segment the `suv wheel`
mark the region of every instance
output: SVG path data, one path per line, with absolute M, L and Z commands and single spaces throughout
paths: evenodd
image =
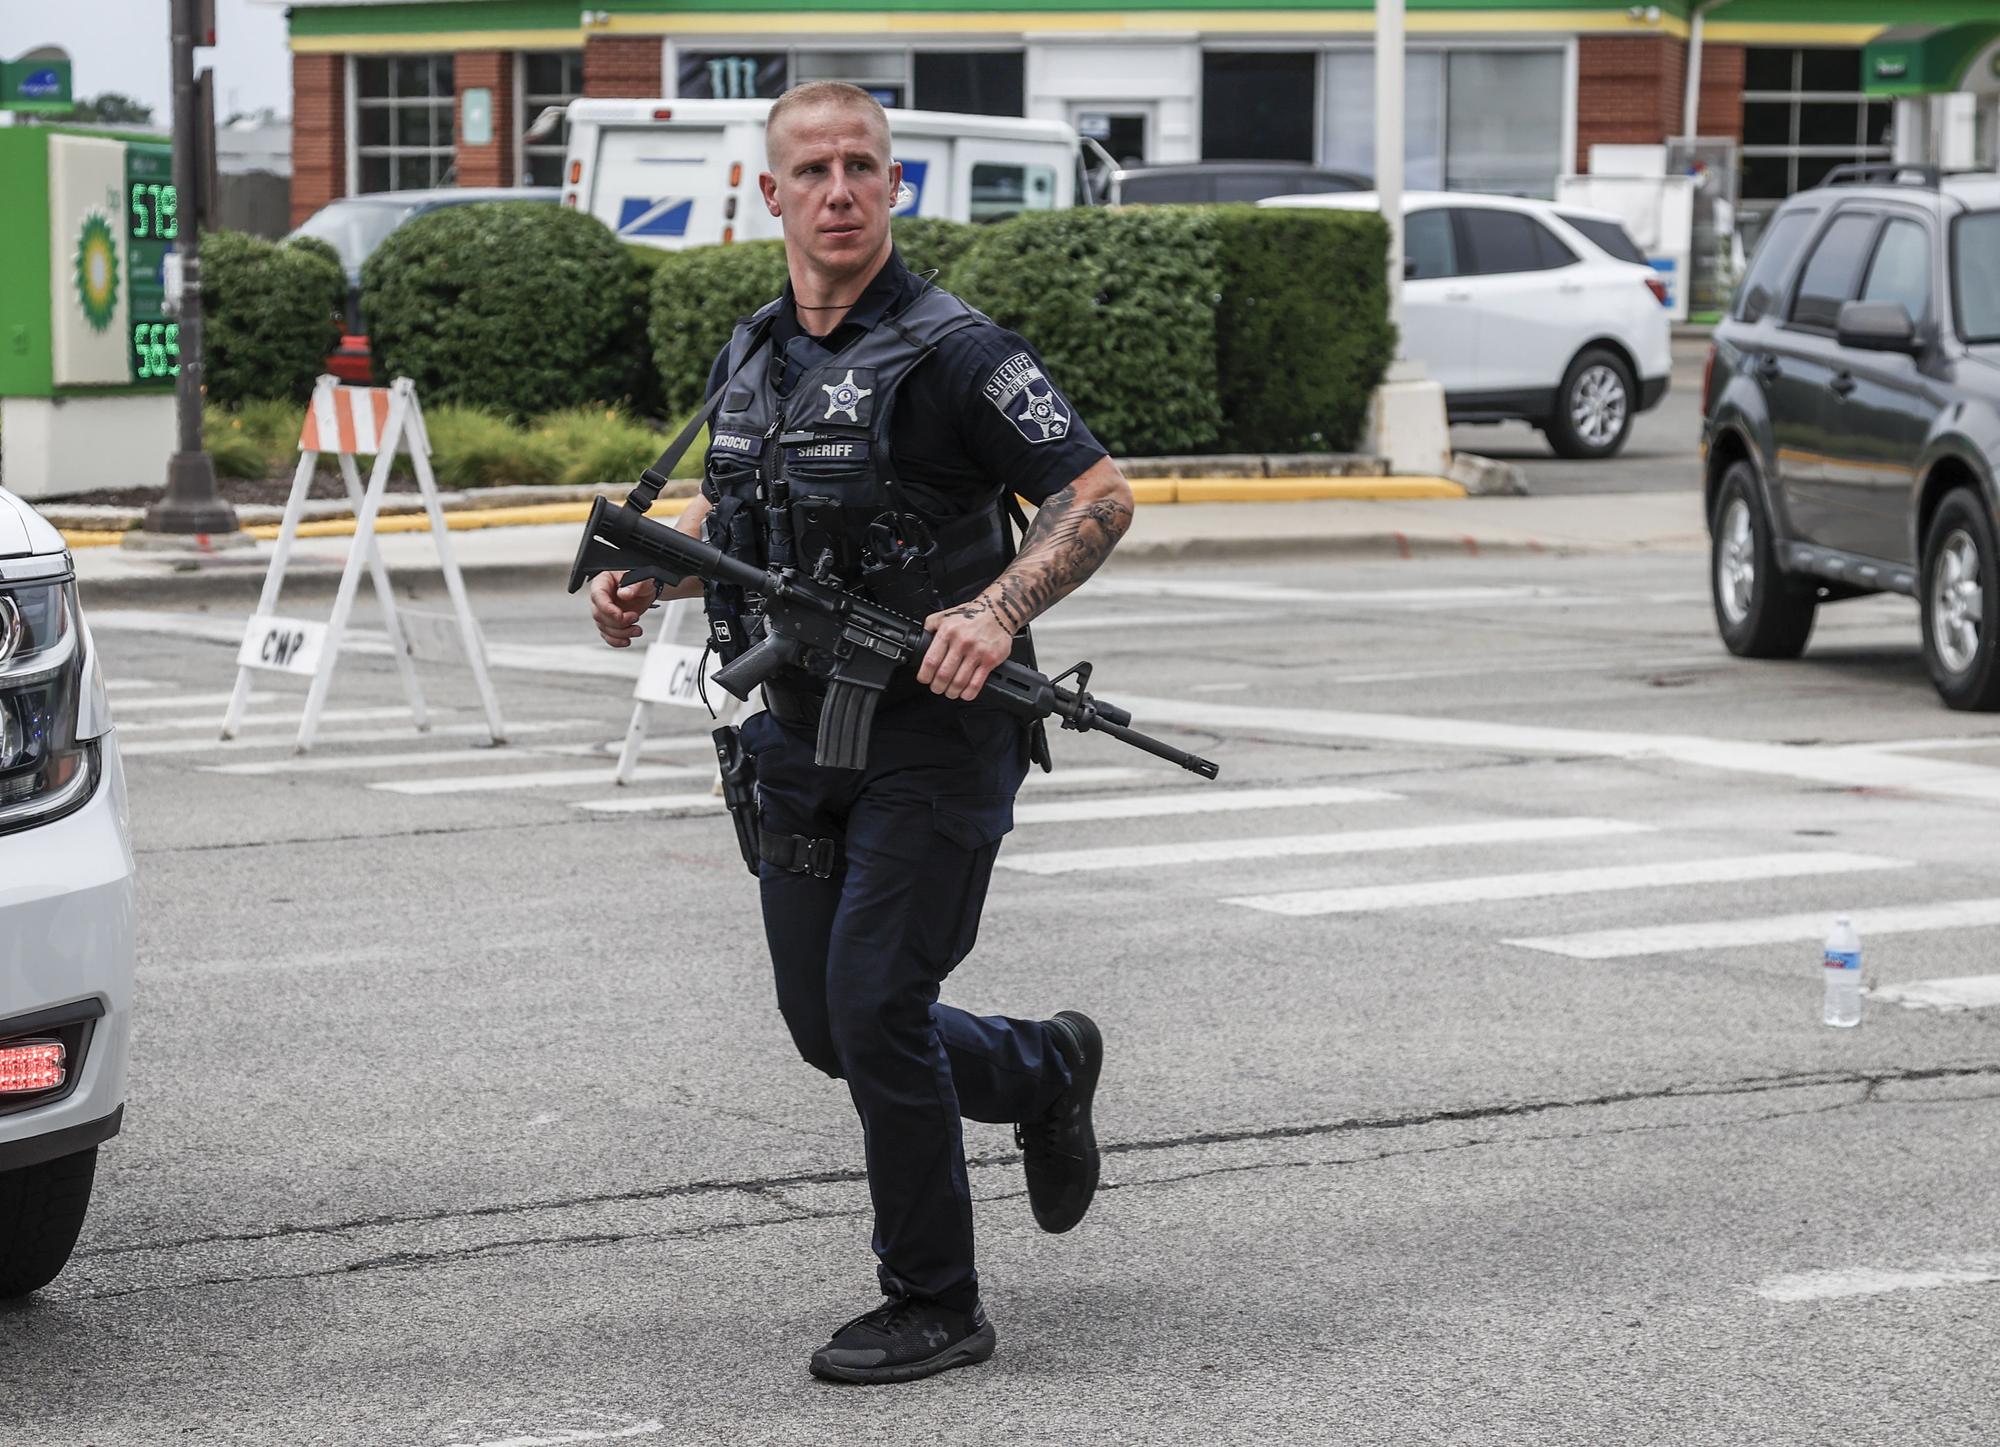
M 1631 374 L 1622 361 L 1609 350 L 1587 349 L 1573 361 L 1558 390 L 1556 411 L 1543 430 L 1556 453 L 1564 458 L 1592 460 L 1609 458 L 1620 452 L 1629 434 L 1636 405 L 1636 392 Z
M 0 1301 L 22 1296 L 49 1284 L 67 1263 L 84 1221 L 92 1187 L 98 1149 L 94 1148 L 35 1165 L 0 1173 Z
M 2000 561 L 1994 526 L 1977 490 L 1962 488 L 1946 494 L 1927 532 L 1923 553 L 1921 609 L 1925 658 L 1936 688 L 1949 708 L 1989 712 L 2000 707 L 2000 662 L 1996 662 L 1996 638 L 2000 638 L 1996 609 L 2000 609 Z
M 1815 621 L 1818 585 L 1789 579 L 1778 569 L 1772 524 L 1762 504 L 1753 467 L 1744 460 L 1730 465 L 1723 478 L 1711 523 L 1711 590 L 1719 635 L 1733 655 L 1758 658 L 1795 658 L 1803 652 Z

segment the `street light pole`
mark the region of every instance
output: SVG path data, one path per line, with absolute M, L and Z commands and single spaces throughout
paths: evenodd
M 180 365 L 176 383 L 177 449 L 169 463 L 165 494 L 145 514 L 146 531 L 179 534 L 233 534 L 239 527 L 233 508 L 219 496 L 213 461 L 204 449 L 202 430 L 202 313 L 199 251 L 202 214 L 205 208 L 206 164 L 200 150 L 207 128 L 199 118 L 193 54 L 201 0 L 172 0 L 173 166 L 181 228 L 178 248 L 182 280 L 179 304 Z

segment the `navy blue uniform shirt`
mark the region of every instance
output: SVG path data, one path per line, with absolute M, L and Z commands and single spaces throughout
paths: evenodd
M 990 507 L 1006 488 L 1038 505 L 1108 454 L 1055 385 L 1032 347 L 1018 335 L 986 320 L 951 333 L 903 382 L 897 392 L 889 439 L 894 476 L 923 512 L 943 519 Z M 800 326 L 789 281 L 770 331 L 772 366 L 781 369 L 780 394 L 820 357 L 815 347 L 834 354 L 913 300 L 927 284 L 894 251 L 837 328 L 816 340 Z M 712 367 L 707 386 L 710 396 L 724 383 L 727 347 Z

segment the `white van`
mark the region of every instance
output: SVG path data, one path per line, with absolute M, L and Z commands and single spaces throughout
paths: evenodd
M 623 241 L 666 249 L 781 236 L 780 224 L 763 205 L 757 178 L 765 168 L 764 127 L 772 101 L 588 99 L 567 105 L 570 132 L 563 176 L 563 204 L 588 212 L 609 226 Z M 1078 202 L 1079 142 L 1075 129 L 1061 122 L 893 109 L 888 114 L 904 184 L 894 214 L 977 222 L 1003 219 L 1023 211 L 1067 208 Z

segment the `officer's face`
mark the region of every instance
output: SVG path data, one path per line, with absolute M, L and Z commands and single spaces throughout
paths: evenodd
M 785 114 L 767 141 L 771 170 L 759 178 L 769 211 L 780 218 L 789 254 L 829 277 L 860 273 L 877 263 L 888 247 L 890 215 L 901 180 L 901 166 L 891 159 L 887 131 L 875 118 L 855 107 L 827 104 Z

